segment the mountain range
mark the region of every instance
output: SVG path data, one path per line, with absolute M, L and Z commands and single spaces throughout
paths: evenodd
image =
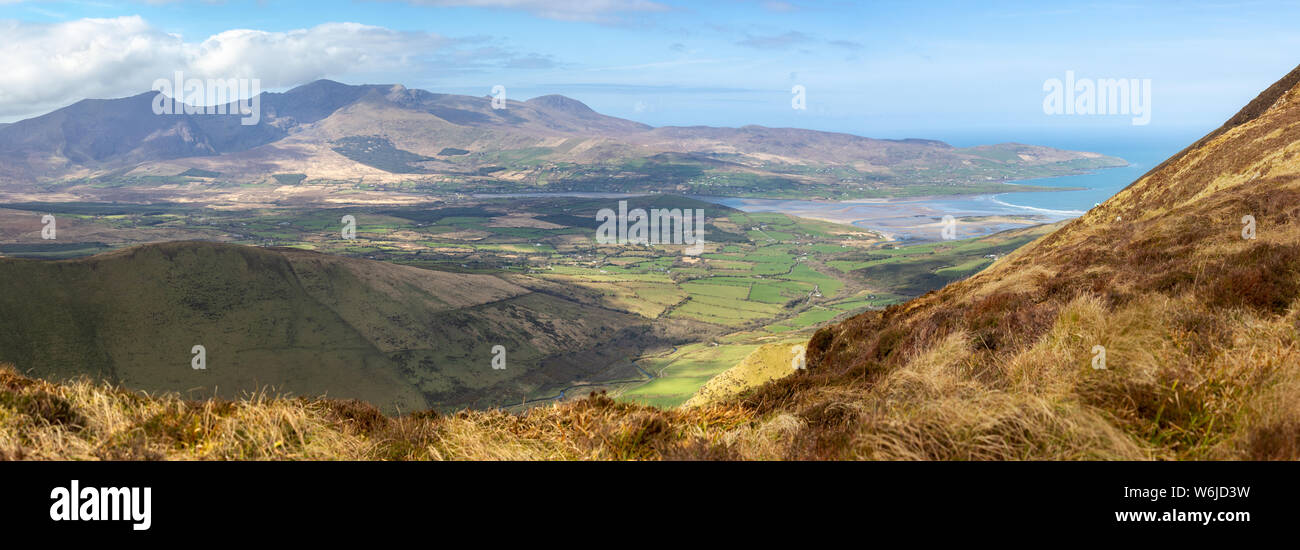
M 159 183 L 209 185 L 221 183 L 291 182 L 442 183 L 467 187 L 496 184 L 577 190 L 623 182 L 641 190 L 697 190 L 729 195 L 784 191 L 886 193 L 911 185 L 944 186 L 957 193 L 975 184 L 1072 173 L 1124 164 L 1122 159 L 1017 143 L 958 148 L 939 141 L 917 139 L 885 140 L 846 134 L 786 128 L 655 127 L 598 113 L 576 100 L 558 95 L 546 95 L 493 108 L 493 98 L 434 93 L 395 85 L 348 85 L 322 79 L 282 93 L 261 93 L 258 124 L 242 126 L 239 115 L 153 114 L 157 91 L 119 99 L 88 99 L 39 117 L 0 126 L 0 181 L 9 188 L 43 184 L 42 188 Z

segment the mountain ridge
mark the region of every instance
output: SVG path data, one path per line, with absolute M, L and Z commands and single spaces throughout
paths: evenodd
M 704 185 L 713 173 L 756 190 L 766 187 L 794 192 L 811 183 L 844 193 L 881 184 L 903 186 L 920 181 L 958 186 L 1043 175 L 1057 175 L 1125 164 L 1119 159 L 1046 147 L 1003 144 L 961 149 L 940 141 L 919 139 L 885 140 L 844 133 L 750 125 L 737 128 L 698 126 L 653 126 L 598 113 L 578 100 L 551 93 L 495 108 L 492 98 L 437 93 L 394 85 L 353 85 L 323 79 L 282 92 L 261 93 L 259 122 L 248 126 L 240 124 L 240 115 L 153 114 L 152 103 L 161 92 L 150 92 L 125 98 L 84 100 L 40 116 L 0 127 L 0 179 L 9 185 L 56 184 L 94 193 L 97 187 L 86 183 L 142 185 L 141 177 L 174 178 L 192 169 L 218 174 L 216 181 L 253 184 L 278 173 L 304 173 L 308 180 L 397 182 L 449 178 L 471 184 L 493 185 L 502 182 L 535 186 L 556 180 L 584 186 L 597 179 L 624 180 L 632 176 L 638 186 Z M 689 156 L 672 162 L 653 160 L 664 152 Z M 460 157 L 439 156 L 445 150 L 466 150 Z M 694 160 L 707 158 L 726 159 L 725 166 Z M 339 140 L 368 140 L 363 148 Z M 177 178 L 172 183 L 195 183 Z

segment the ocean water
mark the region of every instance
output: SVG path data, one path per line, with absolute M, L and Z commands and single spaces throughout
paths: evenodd
M 1143 142 L 1122 144 L 1106 143 L 1083 143 L 1065 148 L 1098 152 L 1122 158 L 1129 162 L 1129 166 L 1102 170 L 1087 174 L 1017 181 L 1011 183 L 1051 187 L 1084 187 L 1082 191 L 1004 193 L 990 196 L 997 203 L 1025 211 L 1070 217 L 1077 217 L 1096 204 L 1103 202 L 1189 144 L 1193 139 L 1164 138 Z

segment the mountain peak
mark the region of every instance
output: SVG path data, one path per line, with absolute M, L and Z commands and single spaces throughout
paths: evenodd
M 526 101 L 527 103 L 554 110 L 575 114 L 595 114 L 595 111 L 580 101 L 558 94 L 550 94 L 532 98 Z
M 354 86 L 327 79 L 319 79 L 312 82 L 300 85 L 291 89 L 286 92 L 288 94 L 314 93 L 353 88 Z

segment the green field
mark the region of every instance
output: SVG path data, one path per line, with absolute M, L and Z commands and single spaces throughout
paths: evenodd
M 623 392 L 620 397 L 628 400 L 660 407 L 675 407 L 686 401 L 706 382 L 714 376 L 734 366 L 758 346 L 754 344 L 727 345 L 693 344 L 681 348 L 666 357 L 643 360 L 642 368 L 656 375 L 654 380 Z

